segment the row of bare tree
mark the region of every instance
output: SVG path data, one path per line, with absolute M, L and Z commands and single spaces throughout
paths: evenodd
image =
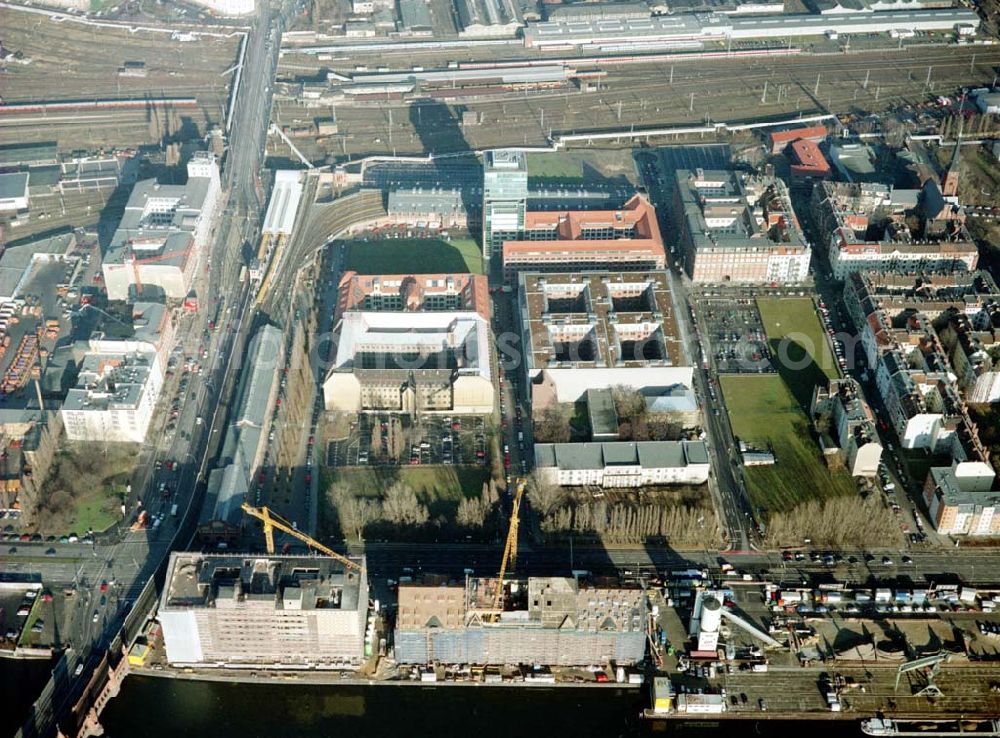
M 440 527 L 456 526 L 464 530 L 481 531 L 486 527 L 498 509 L 499 493 L 494 482 L 485 483 L 478 497 L 463 498 L 458 504 L 453 520 L 439 518 L 432 521 L 427 507 L 421 503 L 415 491 L 405 483 L 397 481 L 391 484 L 378 497 L 358 496 L 347 484 L 335 483 L 329 488 L 328 494 L 334 505 L 342 534 L 347 539 L 362 540 L 366 534 L 375 530 L 404 537 L 419 531 L 432 523 Z
M 766 533 L 770 545 L 789 546 L 802 545 L 805 539 L 809 539 L 814 546 L 841 547 L 897 546 L 900 535 L 900 529 L 896 518 L 886 507 L 879 495 L 869 495 L 865 500 L 854 494 L 825 500 L 814 500 L 800 504 L 786 512 L 772 513 L 768 519 Z
M 643 502 L 636 496 L 627 500 L 609 503 L 602 499 L 594 499 L 542 481 L 536 476 L 532 477 L 527 488 L 528 499 L 537 517 L 542 535 L 548 538 L 559 538 L 571 534 L 592 536 L 610 544 L 640 544 L 655 539 L 665 539 L 668 543 L 680 545 L 716 544 L 720 539 L 720 530 L 716 516 L 710 504 L 694 505 L 677 500 L 666 502 Z

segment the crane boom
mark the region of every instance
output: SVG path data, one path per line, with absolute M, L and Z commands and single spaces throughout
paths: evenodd
M 312 548 L 338 561 L 346 566 L 361 571 L 361 566 L 355 562 L 320 543 L 306 534 L 296 529 L 281 517 L 270 511 L 268 507 L 256 508 L 244 502 L 241 506 L 244 512 L 262 521 L 268 553 L 274 555 L 274 527 L 296 538 Z
M 525 480 L 518 480 L 512 506 L 510 525 L 501 564 L 497 586 L 489 618 L 491 620 L 498 618 L 502 608 L 503 585 L 508 566 L 512 568 L 516 565 L 519 524 L 519 510 L 525 489 Z

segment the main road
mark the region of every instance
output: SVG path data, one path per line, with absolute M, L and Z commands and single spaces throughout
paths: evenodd
M 122 530 L 120 535 L 104 542 L 60 546 L 40 563 L 37 558 L 43 549 L 21 546 L 17 555 L 5 557 L 0 573 L 40 572 L 48 585 L 75 586 L 76 593 L 67 640 L 72 646 L 65 669 L 54 672 L 55 688 L 33 705 L 31 733 L 50 734 L 55 723 L 65 718 L 90 674 L 86 668 L 80 677 L 73 676 L 78 664 L 93 665 L 121 627 L 133 600 L 160 567 L 172 547 L 188 545 L 191 518 L 197 515 L 204 475 L 225 421 L 226 390 L 232 388 L 246 334 L 249 292 L 239 281 L 244 243 L 253 240 L 261 217 L 262 194 L 260 175 L 271 105 L 271 93 L 284 21 L 280 11 L 274 13 L 267 0 L 259 2 L 259 13 L 247 37 L 243 71 L 235 105 L 223 173 L 224 208 L 218 217 L 211 254 L 206 264 L 206 274 L 199 277 L 201 312 L 180 341 L 201 347 L 204 360 L 201 375 L 193 383 L 177 426 L 183 431 L 171 439 L 151 441 L 148 465 L 155 470 L 157 461 L 178 460 L 180 471 L 143 472 L 130 500 L 130 520 L 138 511 L 139 500 L 158 524 L 143 530 Z M 209 317 L 217 312 L 225 318 L 207 342 L 200 337 Z M 170 501 L 159 494 L 159 482 L 168 480 L 176 489 Z M 175 502 L 178 506 L 178 518 L 169 513 Z

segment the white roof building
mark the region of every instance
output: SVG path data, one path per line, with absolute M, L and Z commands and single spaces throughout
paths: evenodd
M 262 230 L 262 234 L 289 236 L 292 232 L 303 190 L 302 177 L 302 172 L 297 170 L 277 170 L 275 177 L 275 181 Z
M 339 339 L 334 365 L 324 385 L 327 407 L 352 412 L 369 410 L 394 412 L 433 411 L 478 414 L 492 411 L 494 397 L 490 356 L 490 334 L 488 322 L 475 311 L 412 311 L 390 312 L 349 311 L 343 314 L 339 327 Z
M 61 410 L 67 436 L 70 441 L 91 441 L 143 443 L 162 384 L 162 375 L 154 353 L 137 352 L 118 354 L 87 353 L 82 361 L 76 388 L 69 390 Z
M 13 172 L 0 174 L 0 212 L 20 211 L 28 209 L 29 199 L 28 195 L 29 183 L 29 172 Z

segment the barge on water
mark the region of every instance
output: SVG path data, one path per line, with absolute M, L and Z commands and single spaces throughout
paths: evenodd
M 861 729 L 866 735 L 880 737 L 931 736 L 959 736 L 990 737 L 1000 736 L 1000 719 L 968 719 L 936 720 L 872 718 L 861 722 Z

